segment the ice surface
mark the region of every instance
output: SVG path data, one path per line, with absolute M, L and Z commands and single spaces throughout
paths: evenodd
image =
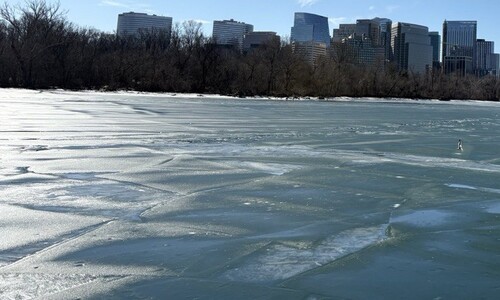
M 11 205 L 0 204 L 0 212 L 2 216 L 0 220 L 0 236 L 2 237 L 0 245 L 0 266 L 6 265 L 21 259 L 25 256 L 41 250 L 59 243 L 64 240 L 76 237 L 90 230 L 94 227 L 106 221 L 106 219 L 93 216 L 86 217 L 47 212 L 33 210 Z
M 500 194 L 500 189 L 484 187 L 476 187 L 467 185 L 459 184 L 446 184 L 451 188 L 461 189 L 472 190 L 480 191 L 484 192 L 496 194 Z
M 82 215 L 101 216 L 105 218 L 122 218 L 134 220 L 138 220 L 141 213 L 151 207 L 168 200 L 173 194 L 168 192 L 152 190 L 147 188 L 93 177 L 83 180 L 76 180 L 76 178 L 85 178 L 84 175 L 71 174 L 67 177 L 75 178 L 69 180 L 61 178 L 40 183 L 34 178 L 22 178 L 23 189 L 15 185 L 4 188 L 2 192 L 5 202 L 35 209 L 57 212 L 69 212 Z
M 301 243 L 293 242 L 289 244 L 273 244 L 263 250 L 264 253 L 258 255 L 245 262 L 241 266 L 224 273 L 223 277 L 233 281 L 256 282 L 270 282 L 278 280 L 284 280 L 313 269 L 317 268 L 335 261 L 336 260 L 382 241 L 386 238 L 385 232 L 388 226 L 384 226 L 365 228 L 357 228 L 345 231 L 330 237 L 311 247 L 301 248 Z
M 0 90 L 0 299 L 94 299 L 98 298 L 133 299 L 257 299 L 394 299 L 475 298 L 494 299 L 498 298 L 500 231 L 498 198 L 500 103 L 347 98 L 327 100 L 240 99 L 218 96 L 120 92 Z M 456 152 L 457 139 L 464 140 L 464 152 Z
M 432 227 L 441 225 L 446 224 L 452 217 L 453 219 L 453 214 L 447 212 L 436 210 L 427 210 L 423 211 L 418 211 L 405 215 L 395 217 L 391 219 L 391 223 L 404 223 L 419 227 Z
M 79 275 L 81 274 L 63 275 L 29 274 L 0 274 L 0 298 L 6 300 L 29 299 L 34 299 L 40 297 L 47 296 L 61 291 L 66 290 L 93 282 L 96 278 L 90 275 Z M 11 288 L 15 285 L 15 289 Z
M 495 214 L 500 214 L 500 203 L 496 203 L 491 205 L 487 208 L 487 212 Z
M 466 189 L 473 190 L 477 190 L 477 188 L 475 187 L 459 184 L 449 184 L 446 186 L 452 187 L 450 188 Z

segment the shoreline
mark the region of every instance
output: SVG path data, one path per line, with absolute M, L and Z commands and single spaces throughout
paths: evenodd
M 385 103 L 458 103 L 464 104 L 468 103 L 499 104 L 500 106 L 500 101 L 491 100 L 461 99 L 427 99 L 399 98 L 389 97 L 385 98 L 381 97 L 351 97 L 347 96 L 329 97 L 306 96 L 302 97 L 289 97 L 267 96 L 240 96 L 216 94 L 185 93 L 165 92 L 147 92 L 135 90 L 117 90 L 113 91 L 103 90 L 75 90 L 52 88 L 54 89 L 33 89 L 8 87 L 6 88 L 0 88 L 0 94 L 4 91 L 23 91 L 37 93 L 47 93 L 62 94 L 64 93 L 106 95 L 140 96 L 155 97 L 165 97 L 177 99 L 185 98 L 194 99 L 215 99 L 238 100 L 272 101 L 295 102 L 362 102 Z

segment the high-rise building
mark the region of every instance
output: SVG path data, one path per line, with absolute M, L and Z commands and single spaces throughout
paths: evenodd
M 255 48 L 257 48 L 267 43 L 280 43 L 280 36 L 275 32 L 254 31 L 254 32 L 247 33 L 244 38 L 243 47 L 243 52 L 247 52 Z
M 318 60 L 322 57 L 325 57 L 327 54 L 327 44 L 320 42 L 311 41 L 307 42 L 292 42 L 292 46 L 293 52 L 303 57 L 309 64 L 313 65 L 317 64 Z
M 338 29 L 334 29 L 332 41 L 333 45 L 333 55 L 338 58 L 341 56 L 354 63 L 373 65 L 375 61 L 378 65 L 382 64 L 391 59 L 391 53 L 390 38 L 392 21 L 388 19 L 377 18 L 373 19 L 363 19 L 357 20 L 356 24 L 340 24 Z M 345 57 L 350 54 L 353 57 Z M 382 57 L 380 56 L 381 50 L 382 47 Z
M 500 54 L 498 54 L 496 53 L 492 55 L 492 68 L 491 75 L 493 75 L 497 77 L 500 77 Z
M 154 15 L 149 15 L 145 13 L 140 13 L 131 12 L 127 13 L 118 14 L 117 33 L 119 36 L 136 35 L 143 31 L 160 30 L 165 31 L 169 36 L 171 32 L 173 19 L 171 17 L 167 17 Z
M 373 46 L 380 46 L 382 41 L 381 42 L 380 35 L 380 25 L 376 20 L 366 19 L 361 19 L 356 21 L 356 35 L 361 37 L 368 38 L 371 42 Z
M 383 32 L 389 32 L 390 34 L 392 27 L 392 20 L 385 18 L 377 18 L 379 17 L 372 19 L 374 21 L 378 23 L 380 28 L 380 31 Z
M 391 36 L 392 24 L 392 20 L 385 18 L 376 18 L 372 19 L 379 24 L 380 36 L 380 45 L 384 47 L 385 49 L 385 57 L 386 61 L 391 61 L 392 59 L 392 54 L 393 52 L 391 46 Z
M 340 42 L 345 38 L 349 38 L 351 36 L 356 33 L 356 24 L 340 24 L 338 29 L 334 29 L 333 31 L 333 35 L 332 40 L 333 43 Z
M 300 43 L 301 42 L 313 42 L 324 43 L 328 48 L 330 45 L 330 39 L 328 18 L 323 16 L 307 13 L 297 12 L 299 13 L 295 13 L 294 25 L 291 29 L 291 41 Z
M 243 43 L 245 35 L 249 33 L 253 32 L 253 25 L 240 22 L 230 19 L 232 20 L 214 21 L 213 26 L 213 37 L 215 40 L 216 44 L 220 45 L 236 47 L 240 52 L 243 48 Z
M 384 67 L 385 63 L 385 48 L 383 47 L 374 45 L 371 39 L 364 36 L 353 35 L 348 38 L 343 39 L 340 43 L 334 43 L 334 49 L 341 52 L 334 52 L 334 56 L 337 57 L 338 61 L 345 61 L 360 65 L 372 67 Z M 340 58 L 339 55 L 344 55 L 345 59 Z
M 457 72 L 464 75 L 467 74 L 473 74 L 476 67 L 476 52 L 477 30 L 477 21 L 444 21 L 443 30 L 442 61 L 444 65 L 444 71 L 448 74 L 453 72 Z M 466 69 L 457 69 L 454 66 L 460 67 L 462 66 Z M 473 62 L 471 66 L 469 62 Z
M 429 32 L 430 40 L 432 48 L 433 53 L 432 57 L 433 63 L 433 68 L 435 69 L 439 69 L 440 67 L 440 55 L 441 37 L 438 32 Z
M 494 41 L 487 41 L 483 39 L 478 39 L 476 43 L 476 73 L 478 76 L 482 76 L 495 73 L 496 75 L 496 69 L 495 65 L 496 59 L 494 51 Z
M 394 59 L 399 69 L 419 73 L 423 73 L 429 70 L 432 66 L 432 48 L 429 35 L 428 28 L 424 26 L 406 23 L 396 23 L 392 25 L 391 45 L 394 52 Z
M 462 76 L 466 76 L 468 74 L 474 74 L 473 62 L 473 58 L 469 56 L 447 56 L 444 58 L 443 67 L 445 74 L 454 74 Z

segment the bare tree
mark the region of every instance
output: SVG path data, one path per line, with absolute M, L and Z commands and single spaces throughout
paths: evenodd
M 60 33 L 65 31 L 66 22 L 60 10 L 58 3 L 50 5 L 43 1 L 39 0 L 31 0 L 26 3 L 26 7 L 11 6 L 6 3 L 0 8 L 0 17 L 6 21 L 8 25 L 8 42 L 20 67 L 23 85 L 27 87 L 34 87 L 34 73 L 41 70 L 35 69 L 35 65 L 40 65 L 42 61 L 47 62 L 42 57 L 48 50 L 65 42 Z
M 3 21 L 1 19 L 0 21 L 0 56 L 2 55 L 5 48 L 5 42 L 7 34 L 7 30 L 5 25 Z

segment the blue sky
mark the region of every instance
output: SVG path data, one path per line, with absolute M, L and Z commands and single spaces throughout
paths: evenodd
M 389 0 L 247 0 L 95 0 L 60 0 L 61 7 L 67 12 L 68 19 L 80 26 L 91 27 L 110 32 L 116 30 L 117 14 L 131 11 L 170 16 L 174 18 L 174 22 L 182 22 L 186 20 L 196 20 L 203 23 L 205 32 L 211 34 L 213 20 L 233 19 L 255 25 L 255 30 L 264 31 L 274 31 L 283 36 L 289 36 L 294 12 L 303 11 L 327 16 L 330 20 L 330 29 L 337 28 L 339 23 L 351 23 L 360 18 L 385 17 L 397 21 L 413 23 L 427 26 L 432 31 L 442 31 L 442 24 L 444 20 L 478 20 L 478 38 L 496 41 L 496 48 L 500 50 L 500 21 L 498 17 L 500 10 L 500 0 Z M 6 0 L 8 4 L 23 3 L 23 0 Z

